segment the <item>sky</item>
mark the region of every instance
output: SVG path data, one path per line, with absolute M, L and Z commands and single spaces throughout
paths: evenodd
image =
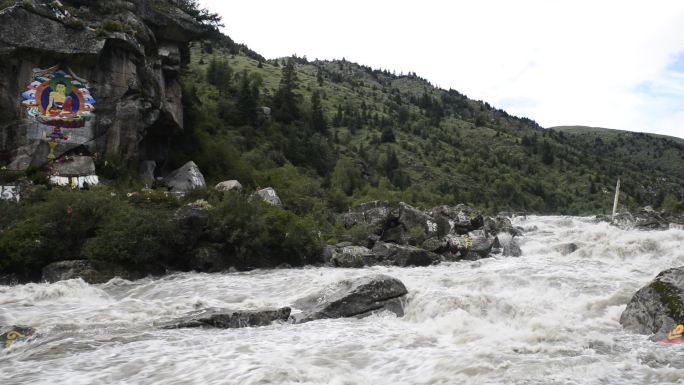
M 201 0 L 202 5 L 223 16 L 223 32 L 239 43 L 243 43 L 267 58 L 285 57 L 294 54 L 311 59 L 345 59 L 372 67 L 403 73 L 413 72 L 444 89 L 453 88 L 473 99 L 485 101 L 514 115 L 532 118 L 542 126 L 581 125 L 657 133 L 684 138 L 684 0 L 621 1 L 603 0 L 471 0 L 467 1 L 421 0 L 350 0 L 342 1 L 308 0 Z

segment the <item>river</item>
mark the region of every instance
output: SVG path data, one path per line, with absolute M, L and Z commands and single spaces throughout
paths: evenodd
M 0 383 L 9 384 L 417 384 L 684 384 L 684 345 L 664 345 L 623 330 L 617 321 L 633 293 L 664 269 L 684 265 L 684 230 L 654 232 L 623 230 L 587 218 L 565 217 L 526 217 L 513 220 L 526 231 L 520 239 L 523 256 L 518 258 L 498 257 L 419 268 L 376 267 L 360 269 L 320 268 L 288 269 L 219 274 L 184 273 L 132 282 L 118 279 L 97 286 L 79 280 L 0 287 L 0 324 L 19 324 L 35 327 L 41 335 L 30 343 L 17 343 L 0 353 Z M 321 320 L 298 325 L 276 324 L 267 327 L 236 329 L 159 329 L 153 325 L 198 308 L 210 306 L 244 309 L 285 306 L 338 280 L 380 272 L 403 280 L 409 292 L 403 319 L 385 313 L 362 319 Z M 580 248 L 564 256 L 560 245 L 574 241 Z

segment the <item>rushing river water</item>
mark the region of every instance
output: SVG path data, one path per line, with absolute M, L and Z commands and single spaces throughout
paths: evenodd
M 532 217 L 513 221 L 527 230 L 520 241 L 524 256 L 518 258 L 499 257 L 420 268 L 377 267 L 361 269 L 312 268 L 224 274 L 186 273 L 132 282 L 117 279 L 101 285 L 88 285 L 80 280 L 0 287 L 0 324 L 21 324 L 37 328 L 40 336 L 31 343 L 17 343 L 0 354 L 0 384 L 466 384 L 655 384 L 684 383 L 684 345 L 663 345 L 624 331 L 617 320 L 634 292 L 666 268 L 684 265 L 684 230 L 653 232 L 625 231 L 584 218 Z M 321 320 L 299 325 L 279 324 L 259 328 L 158 330 L 153 324 L 201 307 L 210 306 L 244 309 L 285 306 L 336 281 L 371 273 L 384 273 L 401 279 L 410 291 L 403 319 L 386 313 L 362 319 Z M 560 245 L 574 241 L 580 249 L 564 256 Z

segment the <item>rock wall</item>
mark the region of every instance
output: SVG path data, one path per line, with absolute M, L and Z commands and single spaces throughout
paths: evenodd
M 171 0 L 145 1 L 141 0 L 94 2 L 25 0 L 0 11 L 0 112 L 0 165 L 22 172 L 31 166 L 39 167 L 47 163 L 48 139 L 35 134 L 35 125 L 22 107 L 22 94 L 31 83 L 37 69 L 56 68 L 82 79 L 97 102 L 89 129 L 75 135 L 72 143 L 60 140 L 54 155 L 58 158 L 77 147 L 98 159 L 114 161 L 134 167 L 144 160 L 154 160 L 158 166 L 166 161 L 165 137 L 183 128 L 182 92 L 179 79 L 181 67 L 189 61 L 188 42 L 201 36 L 205 31 L 194 19 L 177 8 Z M 69 136 L 69 128 L 62 128 L 62 132 Z

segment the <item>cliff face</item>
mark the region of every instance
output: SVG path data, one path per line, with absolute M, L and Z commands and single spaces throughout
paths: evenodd
M 23 171 L 32 166 L 40 167 L 52 159 L 59 160 L 63 155 L 76 153 L 132 166 L 146 160 L 154 160 L 159 166 L 167 159 L 167 138 L 172 132 L 183 129 L 182 93 L 179 78 L 181 68 L 189 59 L 188 43 L 205 32 L 203 27 L 176 6 L 173 0 L 91 1 L 25 1 L 0 10 L 0 164 L 10 170 Z

